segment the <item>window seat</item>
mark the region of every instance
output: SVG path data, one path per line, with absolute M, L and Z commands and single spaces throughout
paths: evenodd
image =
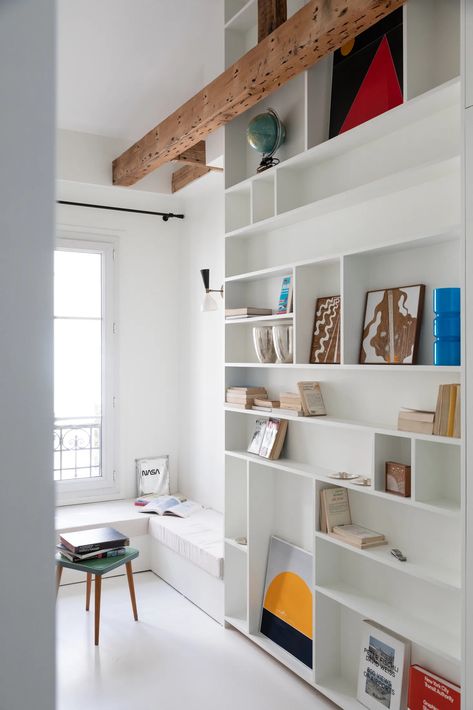
M 129 537 L 131 545 L 140 550 L 140 556 L 134 561 L 134 571 L 152 571 L 163 579 L 220 623 L 223 623 L 223 515 L 207 508 L 186 519 L 158 516 L 141 512 L 134 504 L 133 499 L 59 507 L 56 511 L 56 531 L 58 535 L 62 532 L 105 526 L 115 527 Z M 64 570 L 63 584 L 82 581 L 83 576 L 72 570 Z M 120 568 L 111 575 L 121 573 Z

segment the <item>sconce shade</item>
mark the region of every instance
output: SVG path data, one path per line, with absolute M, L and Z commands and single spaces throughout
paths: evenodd
M 217 310 L 218 308 L 217 304 L 211 294 L 207 293 L 206 293 L 203 300 L 201 308 L 202 312 L 206 312 L 213 311 Z
M 205 290 L 208 291 L 209 289 L 210 278 L 209 273 L 209 269 L 201 269 L 200 271 L 202 278 Z

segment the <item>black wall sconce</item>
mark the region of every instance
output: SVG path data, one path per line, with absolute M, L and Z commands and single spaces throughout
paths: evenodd
M 218 306 L 214 299 L 210 294 L 213 293 L 220 293 L 222 300 L 224 295 L 224 289 L 222 284 L 221 289 L 210 289 L 210 269 L 201 269 L 200 271 L 202 278 L 205 290 L 205 295 L 202 303 L 201 310 L 205 312 L 217 310 Z

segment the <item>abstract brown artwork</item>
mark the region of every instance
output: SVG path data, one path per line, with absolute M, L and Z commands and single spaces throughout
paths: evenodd
M 371 291 L 367 293 L 360 356 L 360 364 L 415 364 L 416 360 L 425 289 L 425 285 L 413 285 L 404 287 Z
M 340 364 L 340 312 L 341 300 L 340 296 L 320 297 L 316 302 L 315 316 L 311 348 L 310 357 L 310 363 L 319 363 Z

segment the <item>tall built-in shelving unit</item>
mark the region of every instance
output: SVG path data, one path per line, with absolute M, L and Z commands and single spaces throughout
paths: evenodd
M 444 286 L 461 286 L 464 243 L 461 215 L 460 156 L 459 1 L 409 0 L 404 10 L 404 104 L 344 134 L 328 140 L 331 73 L 331 59 L 320 62 L 228 125 L 225 130 L 226 306 L 276 307 L 282 278 L 290 273 L 294 284 L 293 313 L 231 321 L 225 324 L 225 386 L 263 385 L 274 399 L 283 391 L 295 391 L 299 380 L 319 380 L 329 416 L 321 418 L 288 417 L 288 431 L 281 459 L 271 462 L 246 452 L 259 412 L 225 407 L 226 472 L 225 553 L 226 621 L 344 709 L 362 708 L 356 697 L 362 619 L 370 618 L 412 642 L 412 660 L 457 683 L 461 680 L 462 644 L 461 633 L 464 482 L 464 440 L 397 431 L 396 422 L 400 406 L 434 409 L 439 384 L 463 382 L 464 367 L 436 367 L 432 358 L 432 289 Z M 259 633 L 269 539 L 274 534 L 313 553 L 314 607 L 314 670 L 309 669 Z M 365 294 L 371 289 L 418 283 L 426 284 L 425 308 L 416 366 L 359 365 L 359 352 Z M 359 551 L 322 533 L 319 524 L 320 490 L 336 484 L 348 488 L 353 521 L 386 534 L 389 546 Z M 316 297 L 341 294 L 341 361 L 339 365 L 308 364 Z M 245 129 L 251 117 L 268 107 L 275 107 L 287 128 L 287 140 L 280 152 L 281 165 L 256 175 L 258 157 L 246 144 Z M 225 31 L 227 66 L 256 43 L 257 0 L 226 0 Z M 294 364 L 259 364 L 252 343 L 253 325 L 281 323 L 294 326 Z M 389 459 L 412 465 L 412 497 L 395 497 L 384 491 L 384 464 Z M 372 478 L 370 488 L 331 479 L 328 474 L 342 470 Z M 390 553 L 391 546 L 406 552 L 409 561 L 400 564 Z M 289 15 L 305 3 L 288 2 Z M 435 39 L 438 26 L 445 28 L 440 45 Z M 245 548 L 234 541 L 243 535 L 249 540 Z

